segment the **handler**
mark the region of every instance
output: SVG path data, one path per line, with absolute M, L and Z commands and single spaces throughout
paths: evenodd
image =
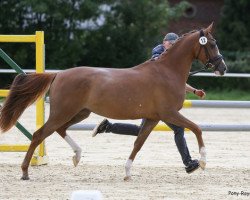
M 182 159 L 184 166 L 185 164 L 185 169 L 187 173 L 191 173 L 200 167 L 199 166 L 198 160 L 192 160 L 187 146 L 186 140 L 184 136 L 184 128 L 182 127 L 177 126 L 173 124 L 167 123 L 168 126 L 174 131 L 175 137 L 175 142 Z M 111 123 L 106 119 L 103 120 L 103 121 L 96 126 L 92 135 L 94 138 L 97 134 L 102 133 L 110 133 L 126 135 L 138 136 L 141 127 L 143 123 L 143 119 L 141 125 L 139 126 L 133 124 L 121 123 Z M 178 38 L 178 35 L 174 33 L 169 33 L 163 38 L 163 43 L 153 48 L 152 53 L 152 60 L 156 60 L 161 54 L 169 49 L 174 43 Z M 203 90 L 196 89 L 191 86 L 187 84 L 186 85 L 186 92 L 193 92 L 193 93 L 201 98 L 204 98 L 206 94 Z

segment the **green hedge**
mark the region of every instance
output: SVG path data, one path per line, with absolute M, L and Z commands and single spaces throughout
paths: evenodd
M 246 78 L 218 77 L 205 77 L 191 76 L 190 78 L 189 76 L 188 83 L 191 85 L 198 88 L 202 88 L 208 90 L 225 90 L 229 91 L 236 90 L 243 90 L 250 91 L 250 78 Z
M 250 73 L 250 52 L 242 52 L 238 51 L 236 52 L 230 51 L 223 51 L 222 53 L 225 58 L 225 61 L 228 66 L 228 71 L 234 73 Z

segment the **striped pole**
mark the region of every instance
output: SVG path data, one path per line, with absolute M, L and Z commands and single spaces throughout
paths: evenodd
M 185 100 L 183 106 L 185 108 L 195 107 L 210 108 L 250 108 L 250 101 L 233 101 L 215 100 Z

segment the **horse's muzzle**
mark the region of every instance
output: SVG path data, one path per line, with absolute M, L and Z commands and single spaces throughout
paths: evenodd
M 218 66 L 215 70 L 214 73 L 217 75 L 223 76 L 226 72 L 227 70 L 227 66 L 224 61 L 223 59 L 222 59 Z

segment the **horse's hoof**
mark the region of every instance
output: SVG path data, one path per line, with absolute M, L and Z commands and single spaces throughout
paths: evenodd
M 21 180 L 29 180 L 29 176 L 24 176 L 24 174 L 21 178 Z
M 132 180 L 131 176 L 125 176 L 124 179 L 124 181 L 128 181 Z
M 202 160 L 199 160 L 199 165 L 201 168 L 201 169 L 205 170 L 206 164 L 206 162 Z
M 75 154 L 72 158 L 74 166 L 76 167 L 78 164 L 80 160 L 80 158 L 79 160 Z

